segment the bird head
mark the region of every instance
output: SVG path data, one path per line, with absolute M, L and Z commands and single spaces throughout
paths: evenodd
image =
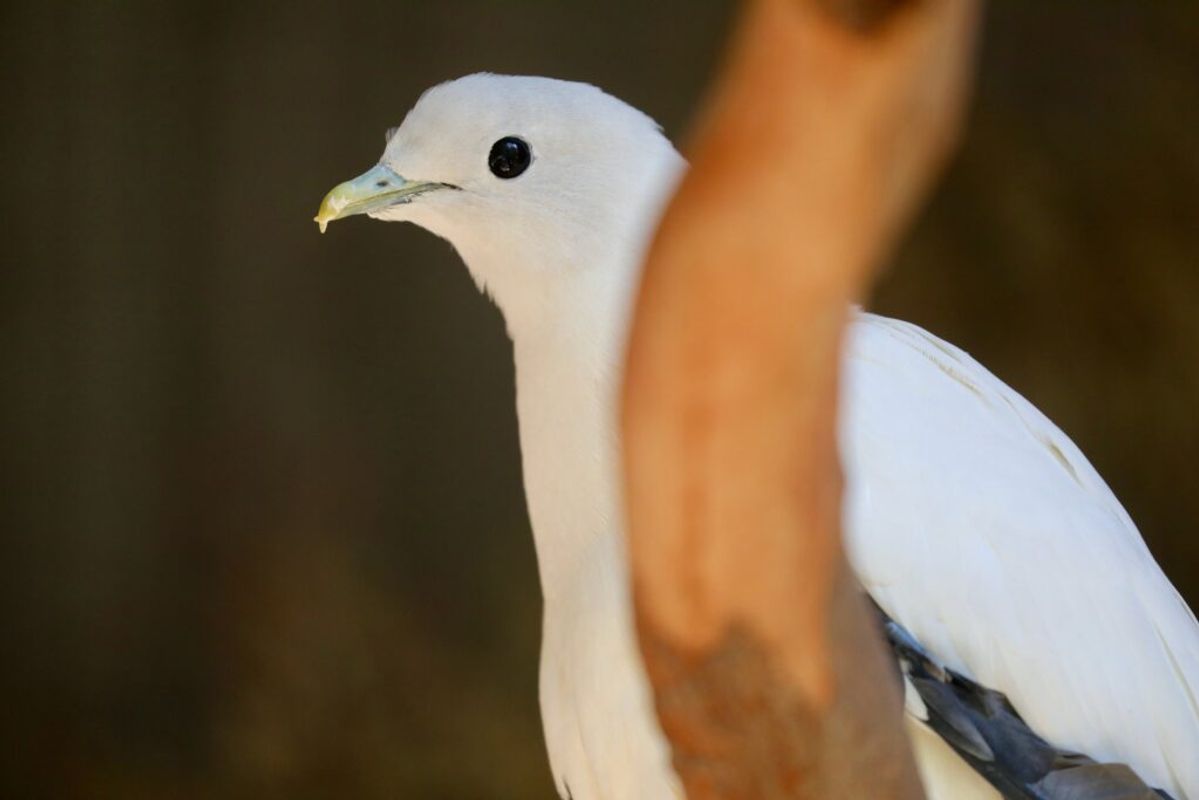
M 590 85 L 537 77 L 474 74 L 426 90 L 399 127 L 390 131 L 379 163 L 359 177 L 336 186 L 322 201 L 316 220 L 323 230 L 330 221 L 361 213 L 380 220 L 411 221 L 448 240 L 459 251 L 479 286 L 493 295 L 513 329 L 525 316 L 542 314 L 568 294 L 627 284 L 640 260 L 641 250 L 684 163 L 652 118 Z

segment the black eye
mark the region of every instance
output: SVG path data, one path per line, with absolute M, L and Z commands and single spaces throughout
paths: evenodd
M 489 166 L 492 173 L 500 179 L 509 179 L 517 177 L 525 171 L 531 162 L 531 154 L 528 144 L 518 137 L 508 136 L 498 140 L 493 144 L 488 159 Z

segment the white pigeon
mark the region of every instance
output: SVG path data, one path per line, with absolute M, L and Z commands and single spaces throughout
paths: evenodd
M 575 800 L 682 797 L 634 638 L 619 489 L 616 402 L 628 316 L 645 245 L 686 164 L 650 117 L 589 85 L 541 78 L 477 74 L 429 89 L 390 137 L 379 166 L 329 192 L 317 218 L 320 224 L 352 214 L 413 222 L 452 242 L 477 282 L 499 305 L 514 345 L 520 437 L 525 485 L 545 603 L 539 697 L 548 752 L 558 792 Z M 850 560 L 865 591 L 945 666 L 1003 693 L 1035 731 L 1057 746 L 1131 766 L 1142 779 L 1179 799 L 1199 800 L 1199 625 L 1147 549 L 1130 517 L 1077 447 L 1047 418 L 968 355 L 912 324 L 855 312 L 844 358 L 840 444 L 846 474 L 845 529 Z M 999 796 L 917 719 L 919 702 L 909 704 L 909 731 L 928 796 L 940 800 Z

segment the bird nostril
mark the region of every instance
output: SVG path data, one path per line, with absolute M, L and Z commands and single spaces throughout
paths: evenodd
M 376 184 L 376 188 L 386 188 L 389 184 L 389 180 L 379 180 Z

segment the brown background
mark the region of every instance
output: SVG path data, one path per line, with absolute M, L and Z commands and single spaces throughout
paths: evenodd
M 498 314 L 477 294 L 449 246 L 410 226 L 347 221 L 320 238 L 310 219 L 324 190 L 375 162 L 383 135 L 428 84 L 480 69 L 590 80 L 650 112 L 679 140 L 715 60 L 733 6 L 713 0 L 581 2 L 168 3 L 162 2 L 5 2 L 0 13 L 3 185 L 0 358 L 3 579 L 0 583 L 0 797 L 550 798 L 536 710 L 537 587 L 519 477 L 510 355 Z M 916 321 L 971 351 L 1063 425 L 1113 484 L 1168 572 L 1193 604 L 1199 593 L 1199 3 L 1003 0 L 989 9 L 976 106 L 962 154 L 877 293 L 876 308 Z

